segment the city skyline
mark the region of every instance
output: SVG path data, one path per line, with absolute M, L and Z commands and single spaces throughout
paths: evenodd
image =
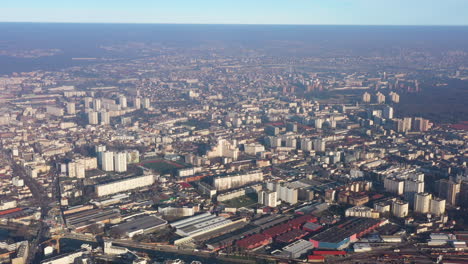
M 394 1 L 390 4 L 384 1 L 356 0 L 339 1 L 335 0 L 330 1 L 316 0 L 312 1 L 304 0 L 289 1 L 281 0 L 268 1 L 262 0 L 251 2 L 245 0 L 237 1 L 222 1 L 204 0 L 194 3 L 186 0 L 174 1 L 156 1 L 140 0 L 131 4 L 120 1 L 101 1 L 97 3 L 87 0 L 76 3 L 70 3 L 52 0 L 37 2 L 28 0 L 5 3 L 0 11 L 1 22 L 103 23 L 169 24 L 235 24 L 310 25 L 389 25 L 460 26 L 468 26 L 468 1 L 454 0 L 443 1 L 433 0 L 427 1 L 417 0 L 409 2 L 400 0 Z
M 285 263 L 413 263 L 424 264 L 468 262 L 468 40 L 468 0 L 427 1 L 341 0 L 239 0 L 161 1 L 137 0 L 130 4 L 123 0 L 90 2 L 20 0 L 2 5 L 0 17 L 11 22 L 0 22 L 0 220 L 0 262 L 5 264 L 108 263 L 148 264 Z

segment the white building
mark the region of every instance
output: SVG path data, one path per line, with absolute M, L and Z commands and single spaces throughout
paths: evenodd
M 393 107 L 389 106 L 385 106 L 383 110 L 383 117 L 386 119 L 393 119 L 394 114 L 394 110 Z
M 263 145 L 256 143 L 250 143 L 252 144 L 248 144 L 244 145 L 244 149 L 246 154 L 253 155 L 255 155 L 260 152 L 264 152 L 265 151 L 265 147 Z
M 287 137 L 285 141 L 286 143 L 285 145 L 286 147 L 295 149 L 297 145 L 297 141 L 295 137 Z
M 315 151 L 324 152 L 326 148 L 326 141 L 322 139 L 314 139 L 313 144 L 313 148 Z
M 82 249 L 76 251 L 71 253 L 67 253 L 50 258 L 42 261 L 41 264 L 71 264 L 75 263 L 75 259 L 76 259 L 80 257 L 85 253 L 86 253 L 86 250 Z
M 67 114 L 72 115 L 76 114 L 75 103 L 71 102 L 69 102 L 66 104 Z
M 321 129 L 323 125 L 324 121 L 323 119 L 319 118 L 318 118 L 314 120 L 314 127 L 318 129 Z
M 400 97 L 397 93 L 393 92 L 390 92 L 390 95 L 389 93 L 391 101 L 395 103 L 399 103 L 400 99 Z
M 267 136 L 267 141 L 269 146 L 272 148 L 274 148 L 281 147 L 282 143 L 281 139 L 280 137 L 270 136 L 268 138 Z
M 383 93 L 378 92 L 376 95 L 377 103 L 381 104 L 385 103 L 385 95 L 381 94 Z
M 393 204 L 389 201 L 381 201 L 383 202 L 378 202 L 374 204 L 374 210 L 375 210 L 380 213 L 384 213 L 392 211 L 391 210 L 391 204 Z
M 105 111 L 101 111 L 100 114 L 100 123 L 101 125 L 105 125 L 110 124 L 110 116 L 109 112 Z
M 264 191 L 260 191 L 258 195 L 259 203 L 269 207 L 276 207 L 278 198 L 277 197 L 277 192 L 275 191 L 266 190 Z
M 427 193 L 417 193 L 416 195 L 415 193 L 414 206 L 414 211 L 420 213 L 428 213 L 430 210 L 430 204 L 432 196 L 431 194 Z
M 96 194 L 100 197 L 127 191 L 152 185 L 155 180 L 153 175 L 145 175 L 141 176 L 133 177 L 119 180 L 103 184 L 96 185 L 95 188 Z
M 98 112 L 93 111 L 89 111 L 88 114 L 88 123 L 92 125 L 97 125 L 99 121 L 98 116 Z
M 1 201 L 0 202 L 0 210 L 6 210 L 17 207 L 17 201 L 15 200 L 3 200 Z
M 12 180 L 13 185 L 17 187 L 23 187 L 24 185 L 24 180 L 18 177 L 13 177 Z
M 126 108 L 127 106 L 127 98 L 124 96 L 120 96 L 119 99 L 119 104 L 121 107 L 122 108 Z
M 404 195 L 406 200 L 413 204 L 415 198 L 415 194 L 424 192 L 424 182 L 422 181 L 411 179 L 407 179 L 406 181 L 405 179 L 404 191 Z
M 446 201 L 446 200 L 439 198 L 434 198 L 431 200 L 430 207 L 430 213 L 435 215 L 438 216 L 439 216 L 445 213 Z
M 350 208 L 345 211 L 345 216 L 348 217 L 352 217 L 371 218 L 378 218 L 380 217 L 380 213 L 377 211 L 371 208 L 364 206 L 356 206 L 351 208 Z
M 91 97 L 85 97 L 84 100 L 84 104 L 85 108 L 90 108 L 91 104 L 93 100 Z
M 102 104 L 101 99 L 94 99 L 93 103 L 93 107 L 94 111 L 98 112 L 102 107 Z
M 133 102 L 135 110 L 136 109 L 140 109 L 141 107 L 141 99 L 139 97 L 135 97 Z
M 127 153 L 123 152 L 118 152 L 120 153 L 115 153 L 114 158 L 114 170 L 117 172 L 123 172 L 127 171 Z
M 408 202 L 397 200 L 398 201 L 394 201 L 392 205 L 392 214 L 397 217 L 401 217 L 402 218 L 408 216 L 409 206 Z
M 85 165 L 80 161 L 72 161 L 67 164 L 67 173 L 68 177 L 73 178 L 85 178 Z
M 102 160 L 102 170 L 107 171 L 114 171 L 114 153 L 110 151 L 105 151 L 107 152 L 102 152 L 101 156 Z
M 56 116 L 63 116 L 64 112 L 62 108 L 57 107 L 53 106 L 46 106 L 46 112 L 51 115 Z
M 239 150 L 236 145 L 237 145 L 236 141 L 231 141 L 224 139 L 219 139 L 217 145 L 212 148 L 207 154 L 207 157 L 210 158 L 223 157 L 232 158 L 232 160 L 238 160 Z
M 394 194 L 401 195 L 404 193 L 404 181 L 400 179 L 394 178 L 385 178 L 384 181 L 384 187 L 386 191 Z
M 214 215 L 208 212 L 202 214 L 171 223 L 170 222 L 171 227 L 176 228 L 176 234 L 186 237 L 204 233 L 230 224 L 232 221 L 223 217 Z
M 85 168 L 83 163 L 75 160 L 73 160 L 67 164 L 67 173 L 68 177 L 75 178 L 84 178 L 85 176 Z
M 371 99 L 371 94 L 367 92 L 365 92 L 362 97 L 362 101 L 365 103 L 370 103 Z
M 296 204 L 298 201 L 298 189 L 294 187 L 287 184 L 275 184 L 275 190 L 277 193 L 278 199 L 282 201 L 286 202 L 292 205 Z
M 282 248 L 282 250 L 286 253 L 288 253 L 290 258 L 294 258 L 294 259 L 298 258 L 302 255 L 313 249 L 314 247 L 313 243 L 309 241 L 302 239 L 300 239 Z
M 309 138 L 305 138 L 301 140 L 300 144 L 301 150 L 306 151 L 311 151 L 313 148 L 312 140 L 308 139 Z
M 259 182 L 263 181 L 263 172 L 261 171 L 256 170 L 250 172 L 238 174 L 234 174 L 223 176 L 217 177 L 213 179 L 213 186 L 216 190 L 220 191 L 225 190 L 236 188 L 255 182 Z
M 150 107 L 150 99 L 148 98 L 144 98 L 142 102 L 142 107 L 145 109 L 149 109 Z

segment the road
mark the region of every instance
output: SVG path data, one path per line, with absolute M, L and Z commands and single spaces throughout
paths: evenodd
M 178 253 L 185 255 L 191 255 L 200 257 L 205 258 L 210 258 L 214 256 L 211 253 L 198 251 L 189 250 L 185 250 L 178 248 L 174 246 L 156 245 L 150 245 L 133 241 L 127 240 L 110 240 L 117 245 L 127 247 L 159 251 L 163 252 Z M 243 259 L 226 257 L 226 256 L 219 255 L 215 258 L 222 262 L 223 261 L 233 263 L 231 262 L 246 263 L 256 263 L 256 261 L 252 260 Z
M 11 165 L 14 176 L 17 176 L 24 180 L 25 185 L 29 188 L 31 192 L 34 199 L 34 205 L 40 207 L 41 216 L 39 222 L 38 228 L 38 232 L 36 236 L 31 243 L 29 247 L 29 251 L 28 256 L 27 263 L 33 263 L 39 248 L 38 245 L 41 243 L 48 231 L 48 226 L 44 222 L 45 217 L 47 216 L 50 209 L 51 209 L 49 205 L 51 201 L 47 196 L 45 189 L 34 179 L 28 175 L 23 167 L 15 162 L 12 158 L 8 153 L 2 152 L 2 155 L 4 159 L 9 161 Z
M 402 243 L 397 244 L 390 248 L 378 249 L 368 252 L 352 254 L 346 257 L 333 259 L 332 263 L 343 263 L 341 264 L 350 263 L 405 263 L 404 260 L 405 259 L 404 255 L 409 256 L 405 258 L 409 261 L 413 261 L 416 263 L 428 264 L 434 262 L 430 256 L 424 253 L 418 248 L 415 246 L 413 240 L 408 242 Z M 400 249 L 400 252 L 396 253 L 393 249 Z

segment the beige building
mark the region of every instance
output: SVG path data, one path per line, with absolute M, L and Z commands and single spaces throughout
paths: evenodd
M 386 191 L 397 195 L 402 195 L 404 191 L 404 181 L 400 179 L 394 178 L 385 178 L 384 181 L 384 187 Z
M 140 176 L 122 179 L 117 181 L 110 182 L 105 184 L 100 184 L 95 187 L 96 194 L 100 197 L 131 190 L 144 187 L 149 186 L 153 184 L 155 180 L 153 175 L 144 175 Z
M 348 217 L 352 217 L 371 218 L 378 218 L 380 217 L 380 213 L 377 211 L 371 208 L 364 206 L 356 206 L 351 208 L 350 208 L 345 211 L 345 216 Z
M 371 99 L 371 94 L 367 92 L 365 92 L 362 97 L 362 101 L 365 103 L 370 103 Z
M 102 170 L 107 171 L 114 171 L 114 153 L 110 151 L 107 151 L 102 153 Z
M 415 193 L 414 206 L 414 211 L 418 213 L 427 213 L 430 211 L 430 207 L 432 195 L 428 193 L 417 193 L 416 195 Z
M 430 209 L 430 213 L 435 215 L 438 216 L 439 216 L 445 213 L 446 200 L 439 198 L 434 198 L 431 200 Z
M 268 190 L 264 190 L 266 191 L 260 191 L 258 196 L 259 200 L 259 203 L 269 207 L 276 207 L 278 198 L 277 197 L 277 192 Z
M 98 116 L 98 112 L 93 111 L 89 111 L 88 114 L 88 123 L 92 125 L 97 125 L 99 121 Z
M 408 216 L 409 206 L 408 202 L 397 200 L 398 201 L 394 201 L 392 205 L 392 214 L 397 217 L 401 217 L 402 218 Z
M 381 94 L 383 93 L 378 92 L 376 95 L 377 103 L 381 104 L 385 103 L 385 95 Z

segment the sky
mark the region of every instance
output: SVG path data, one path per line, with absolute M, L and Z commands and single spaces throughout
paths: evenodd
M 89 23 L 162 23 L 203 24 L 296 24 L 327 25 L 468 25 L 468 0 L 1 0 L 0 5 L 0 22 L 66 22 Z

